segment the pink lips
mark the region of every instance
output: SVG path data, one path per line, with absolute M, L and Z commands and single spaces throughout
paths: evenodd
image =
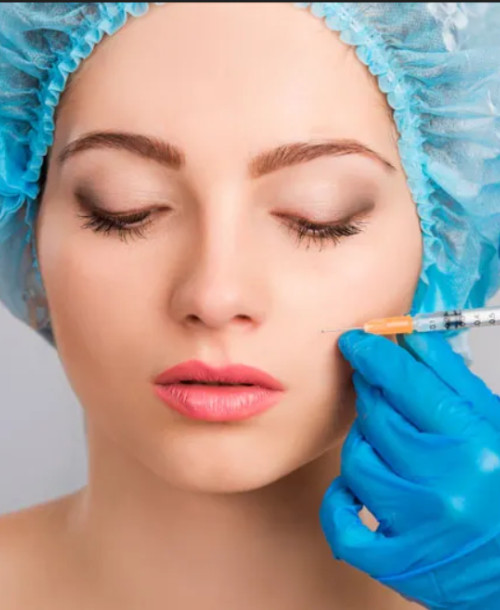
M 197 360 L 191 360 L 169 369 L 158 376 L 155 380 L 155 393 L 173 409 L 191 418 L 209 421 L 235 421 L 249 418 L 268 409 L 280 400 L 284 387 L 280 382 L 265 372 L 246 365 L 233 365 L 217 369 Z M 202 384 L 216 382 L 237 385 L 213 386 Z M 193 384 L 180 383 L 192 380 Z M 253 384 L 248 386 L 240 384 Z

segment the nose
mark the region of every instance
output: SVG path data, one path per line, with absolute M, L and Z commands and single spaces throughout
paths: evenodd
M 223 220 L 210 220 L 210 226 L 204 229 L 201 235 L 193 240 L 193 246 L 181 257 L 176 281 L 172 287 L 171 302 L 171 313 L 178 322 L 187 327 L 197 327 L 217 330 L 232 324 L 241 327 L 249 327 L 257 325 L 262 321 L 267 296 L 265 268 L 262 251 L 256 238 L 231 216 Z

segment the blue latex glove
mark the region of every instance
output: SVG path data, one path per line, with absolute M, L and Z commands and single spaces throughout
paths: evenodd
M 454 351 L 440 332 L 407 334 L 400 346 L 386 338 L 359 331 L 349 331 L 339 338 L 339 348 L 354 369 L 353 381 L 357 394 L 357 416 L 342 448 L 340 474 L 328 488 L 320 508 L 321 525 L 335 558 L 346 561 L 407 598 L 431 609 L 478 610 L 500 610 L 500 397 L 492 393 L 485 383 L 470 371 L 463 358 Z M 374 533 L 363 524 L 358 514 L 364 504 L 380 524 Z

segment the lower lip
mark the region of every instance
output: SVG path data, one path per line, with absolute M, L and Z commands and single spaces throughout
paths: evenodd
M 278 402 L 282 395 L 282 391 L 277 391 L 257 386 L 225 386 L 189 385 L 178 383 L 155 386 L 156 394 L 173 409 L 190 418 L 208 421 L 236 421 L 249 418 L 265 411 Z

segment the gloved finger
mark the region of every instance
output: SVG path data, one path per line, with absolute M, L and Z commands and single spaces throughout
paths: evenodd
M 354 368 L 358 370 L 368 382 L 379 387 L 390 403 L 419 430 L 456 436 L 468 435 L 479 416 L 472 404 L 466 399 L 459 396 L 432 371 L 425 365 L 414 358 L 408 351 L 384 337 L 356 330 L 345 333 L 339 338 L 338 346 Z
M 359 426 L 358 418 L 356 418 L 344 442 L 341 452 L 341 475 L 343 480 L 352 492 L 373 515 L 381 525 L 381 531 L 391 535 L 402 533 L 401 521 L 396 523 L 395 519 L 399 513 L 409 512 L 414 503 L 425 496 L 425 491 L 416 483 L 404 479 L 394 472 L 391 467 L 374 449 L 362 435 Z
M 459 395 L 474 404 L 475 409 L 489 420 L 496 429 L 500 431 L 500 397 L 493 393 L 484 381 L 472 372 L 461 355 L 455 352 L 449 343 L 441 332 L 430 332 L 426 333 L 414 333 L 410 335 L 404 335 L 401 340 L 402 346 L 406 349 L 417 359 L 437 374 L 441 380 Z
M 368 442 L 397 475 L 408 480 L 426 483 L 444 476 L 456 466 L 456 448 L 464 443 L 464 439 L 424 432 L 420 431 L 395 409 L 389 403 L 378 388 L 368 383 L 357 370 L 352 376 L 357 395 L 356 399 L 357 421 L 361 432 Z
M 364 525 L 358 514 L 363 506 L 340 477 L 335 478 L 325 494 L 320 509 L 320 522 L 326 538 L 335 558 L 344 561 L 374 577 L 391 574 L 400 569 L 398 565 L 398 537 L 389 538 L 379 531 L 374 532 Z M 380 566 L 384 566 L 384 575 L 380 571 Z

